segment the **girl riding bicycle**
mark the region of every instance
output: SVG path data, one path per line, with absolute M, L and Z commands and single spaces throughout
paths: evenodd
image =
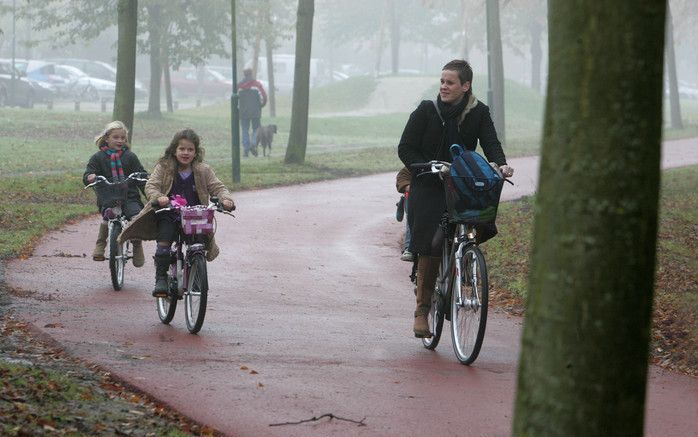
M 175 195 L 186 200 L 186 205 L 206 205 L 211 197 L 218 197 L 227 211 L 235 208 L 231 193 L 216 176 L 212 168 L 203 162 L 204 150 L 200 145 L 200 138 L 192 129 L 185 129 L 176 133 L 167 149 L 156 165 L 145 187 L 148 204 L 122 233 L 119 239 L 124 240 L 137 238 L 157 241 L 155 256 L 156 282 L 153 292 L 153 297 L 166 297 L 168 293 L 167 273 L 170 263 L 170 248 L 179 231 L 179 216 L 173 213 L 155 214 L 154 202 L 160 208 L 168 206 Z M 204 241 L 207 250 L 206 259 L 210 262 L 218 256 L 219 251 L 212 234 Z
M 408 169 L 413 164 L 436 160 L 451 162 L 449 147 L 456 143 L 468 150 L 475 150 L 479 141 L 488 161 L 492 161 L 499 165 L 504 176 L 511 176 L 514 170 L 506 164 L 506 159 L 492 121 L 488 107 L 473 95 L 471 86 L 473 75 L 470 65 L 465 60 L 453 60 L 442 68 L 439 94 L 436 101 L 424 100 L 411 115 L 404 129 L 398 148 L 399 157 Z M 409 209 L 407 214 L 412 236 L 412 247 L 418 257 L 416 309 L 414 313 L 414 335 L 419 338 L 428 338 L 432 336 L 427 319 L 431 304 L 431 298 L 439 268 L 443 236 L 439 234 L 441 218 L 446 209 L 446 202 L 443 185 L 437 175 L 426 175 L 419 177 L 413 172 L 410 187 Z
M 128 130 L 122 121 L 113 121 L 106 126 L 100 135 L 95 138 L 95 143 L 100 150 L 92 155 L 86 167 L 83 177 L 83 183 L 87 185 L 95 181 L 97 176 L 102 176 L 113 182 L 123 181 L 131 174 L 137 172 L 145 172 L 136 154 L 130 150 L 128 142 Z M 97 187 L 97 205 L 104 219 L 100 224 L 97 242 L 93 254 L 93 261 L 104 261 L 107 235 L 108 231 L 107 221 L 111 211 L 104 192 Z M 143 207 L 139 190 L 143 190 L 144 183 L 129 186 L 126 200 L 121 207 L 125 216 L 130 219 L 141 211 Z M 133 240 L 133 263 L 136 268 L 144 265 L 144 257 L 141 240 Z

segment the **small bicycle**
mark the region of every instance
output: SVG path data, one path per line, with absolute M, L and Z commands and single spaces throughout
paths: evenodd
M 483 342 L 486 328 L 489 294 L 487 269 L 484 255 L 478 246 L 476 228 L 475 224 L 451 221 L 449 214 L 443 214 L 440 226 L 444 236 L 440 267 L 431 301 L 431 308 L 427 318 L 430 329 L 433 333 L 432 337 L 422 339 L 423 346 L 433 351 L 439 343 L 445 318 L 450 321 L 453 349 L 459 362 L 466 365 L 472 364 L 478 356 Z M 443 179 L 449 175 L 450 163 L 439 161 L 432 161 L 422 164 L 414 164 L 411 168 L 427 170 L 423 174 L 438 174 Z
M 121 290 L 124 282 L 124 273 L 126 264 L 132 257 L 131 241 L 120 243 L 116 239 L 129 221 L 123 213 L 122 206 L 126 200 L 130 183 L 139 182 L 146 182 L 149 174 L 142 172 L 133 172 L 123 181 L 111 182 L 103 176 L 96 176 L 95 181 L 85 186 L 85 189 L 92 187 L 99 190 L 103 205 L 109 207 L 109 214 L 104 217 L 108 219 L 108 231 L 109 265 L 112 284 L 115 291 Z
M 188 331 L 193 334 L 198 333 L 203 324 L 206 312 L 208 292 L 208 282 L 205 245 L 197 241 L 196 236 L 200 235 L 204 236 L 215 232 L 214 212 L 220 212 L 234 217 L 234 215 L 224 210 L 217 197 L 211 197 L 209 205 L 180 206 L 173 203 L 168 207 L 156 210 L 156 214 L 168 211 L 177 211 L 180 215 L 180 231 L 171 251 L 171 263 L 168 275 L 169 297 L 158 297 L 156 303 L 158 316 L 162 323 L 169 324 L 173 319 L 177 306 L 178 300 L 184 300 L 185 310 L 185 320 Z

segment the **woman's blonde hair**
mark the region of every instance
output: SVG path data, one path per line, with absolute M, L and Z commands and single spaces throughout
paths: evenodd
M 126 143 L 126 147 L 129 147 L 128 140 L 128 129 L 124 123 L 120 121 L 116 120 L 107 124 L 104 129 L 99 135 L 95 137 L 95 143 L 97 147 L 101 147 L 106 145 L 106 139 L 111 132 L 118 129 L 123 129 L 126 133 L 127 138 Z

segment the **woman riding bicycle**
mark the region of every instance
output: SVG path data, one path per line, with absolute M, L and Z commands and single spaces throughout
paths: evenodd
M 170 247 L 179 232 L 179 215 L 169 212 L 156 215 L 152 204 L 155 200 L 160 207 L 166 207 L 175 196 L 186 199 L 186 205 L 207 205 L 211 197 L 218 197 L 226 210 L 233 210 L 235 206 L 230 192 L 216 176 L 212 168 L 203 162 L 204 150 L 200 145 L 200 138 L 192 129 L 185 129 L 176 133 L 167 149 L 156 165 L 145 187 L 148 203 L 143 210 L 120 235 L 120 240 L 135 238 L 151 240 L 156 238 L 157 246 L 155 254 L 156 282 L 153 292 L 153 297 L 166 297 L 168 293 L 167 273 L 170 263 Z M 206 237 L 207 260 L 211 261 L 217 257 L 219 251 L 212 234 Z
M 465 60 L 452 60 L 442 68 L 440 89 L 436 102 L 427 100 L 421 102 L 415 111 L 411 114 L 402 134 L 398 148 L 399 158 L 409 169 L 411 164 L 437 160 L 451 162 L 449 147 L 457 143 L 467 150 L 475 150 L 479 141 L 487 160 L 496 163 L 506 177 L 513 175 L 513 169 L 506 164 L 506 159 L 491 118 L 488 106 L 481 102 L 473 95 L 471 86 L 473 75 L 470 65 Z M 418 256 L 416 306 L 413 331 L 417 338 L 431 337 L 427 319 L 440 262 L 441 248 L 444 239 L 440 225 L 442 215 L 447 210 L 443 184 L 436 174 L 426 174 L 419 176 L 419 172 L 413 170 L 408 215 L 411 230 L 413 251 Z

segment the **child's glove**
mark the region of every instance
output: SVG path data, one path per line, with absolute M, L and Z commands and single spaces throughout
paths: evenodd
M 187 205 L 187 200 L 179 195 L 175 195 L 171 200 L 172 205 L 178 207 L 182 207 Z
M 403 220 L 404 216 L 404 208 L 405 196 L 403 195 L 396 204 L 397 208 L 396 213 L 396 219 L 399 223 Z

